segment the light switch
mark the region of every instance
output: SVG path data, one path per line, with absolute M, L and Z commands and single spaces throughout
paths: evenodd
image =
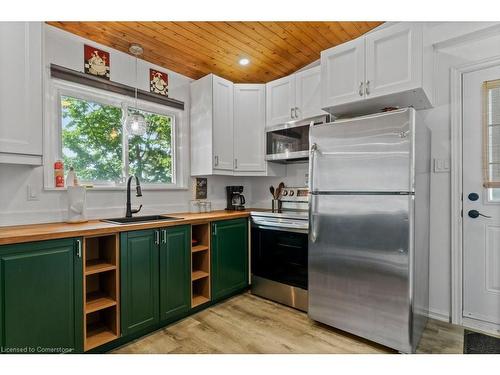
M 434 173 L 445 173 L 450 172 L 450 161 L 451 160 L 447 159 L 434 158 Z
M 39 199 L 38 194 L 35 187 L 34 189 L 29 183 L 27 186 L 27 200 L 30 201 L 38 201 Z

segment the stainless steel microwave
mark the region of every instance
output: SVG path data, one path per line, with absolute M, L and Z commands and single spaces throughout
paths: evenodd
M 309 128 L 312 126 L 329 122 L 329 115 L 324 115 L 309 119 L 291 123 L 287 123 L 266 129 L 266 160 L 269 161 L 285 163 L 288 162 L 298 162 L 308 160 L 309 154 Z

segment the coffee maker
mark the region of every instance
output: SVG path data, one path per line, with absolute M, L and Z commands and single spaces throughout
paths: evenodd
M 243 186 L 226 186 L 226 191 L 227 205 L 226 210 L 244 210 L 245 200 L 244 196 L 242 194 L 243 190 Z

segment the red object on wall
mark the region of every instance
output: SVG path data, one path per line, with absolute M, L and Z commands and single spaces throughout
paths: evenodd
M 107 52 L 94 47 L 88 45 L 84 45 L 84 63 L 85 73 L 108 79 L 110 79 L 110 54 Z
M 166 96 L 168 97 L 168 74 L 163 72 L 158 71 L 154 69 L 150 69 L 150 92 Z
M 63 161 L 59 160 L 54 163 L 54 173 L 55 183 L 55 187 L 64 187 L 64 166 Z

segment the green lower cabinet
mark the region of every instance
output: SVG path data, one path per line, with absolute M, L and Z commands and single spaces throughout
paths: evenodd
M 121 277 L 121 322 L 122 334 L 125 336 L 157 324 L 159 320 L 158 293 L 158 259 L 157 230 L 141 230 L 122 233 L 120 238 L 121 256 L 120 261 Z
M 159 261 L 159 272 L 160 310 L 160 320 L 165 321 L 171 320 L 184 315 L 190 310 L 190 280 L 191 258 L 190 243 L 191 233 L 190 226 L 178 226 L 166 229 L 161 229 L 161 239 Z
M 190 225 L 167 228 L 126 232 L 121 234 L 120 244 L 121 248 L 121 319 L 122 335 L 125 336 L 140 332 L 164 322 L 178 318 L 186 314 L 190 308 Z
M 0 246 L 0 348 L 3 353 L 46 353 L 81 352 L 83 344 L 83 331 L 82 262 L 78 248 L 82 243 L 79 239 L 62 239 L 21 244 Z
M 247 219 L 236 219 L 232 220 L 220 221 L 212 223 L 212 265 L 211 269 L 212 285 L 212 299 L 217 300 L 228 296 L 248 286 L 248 226 Z

